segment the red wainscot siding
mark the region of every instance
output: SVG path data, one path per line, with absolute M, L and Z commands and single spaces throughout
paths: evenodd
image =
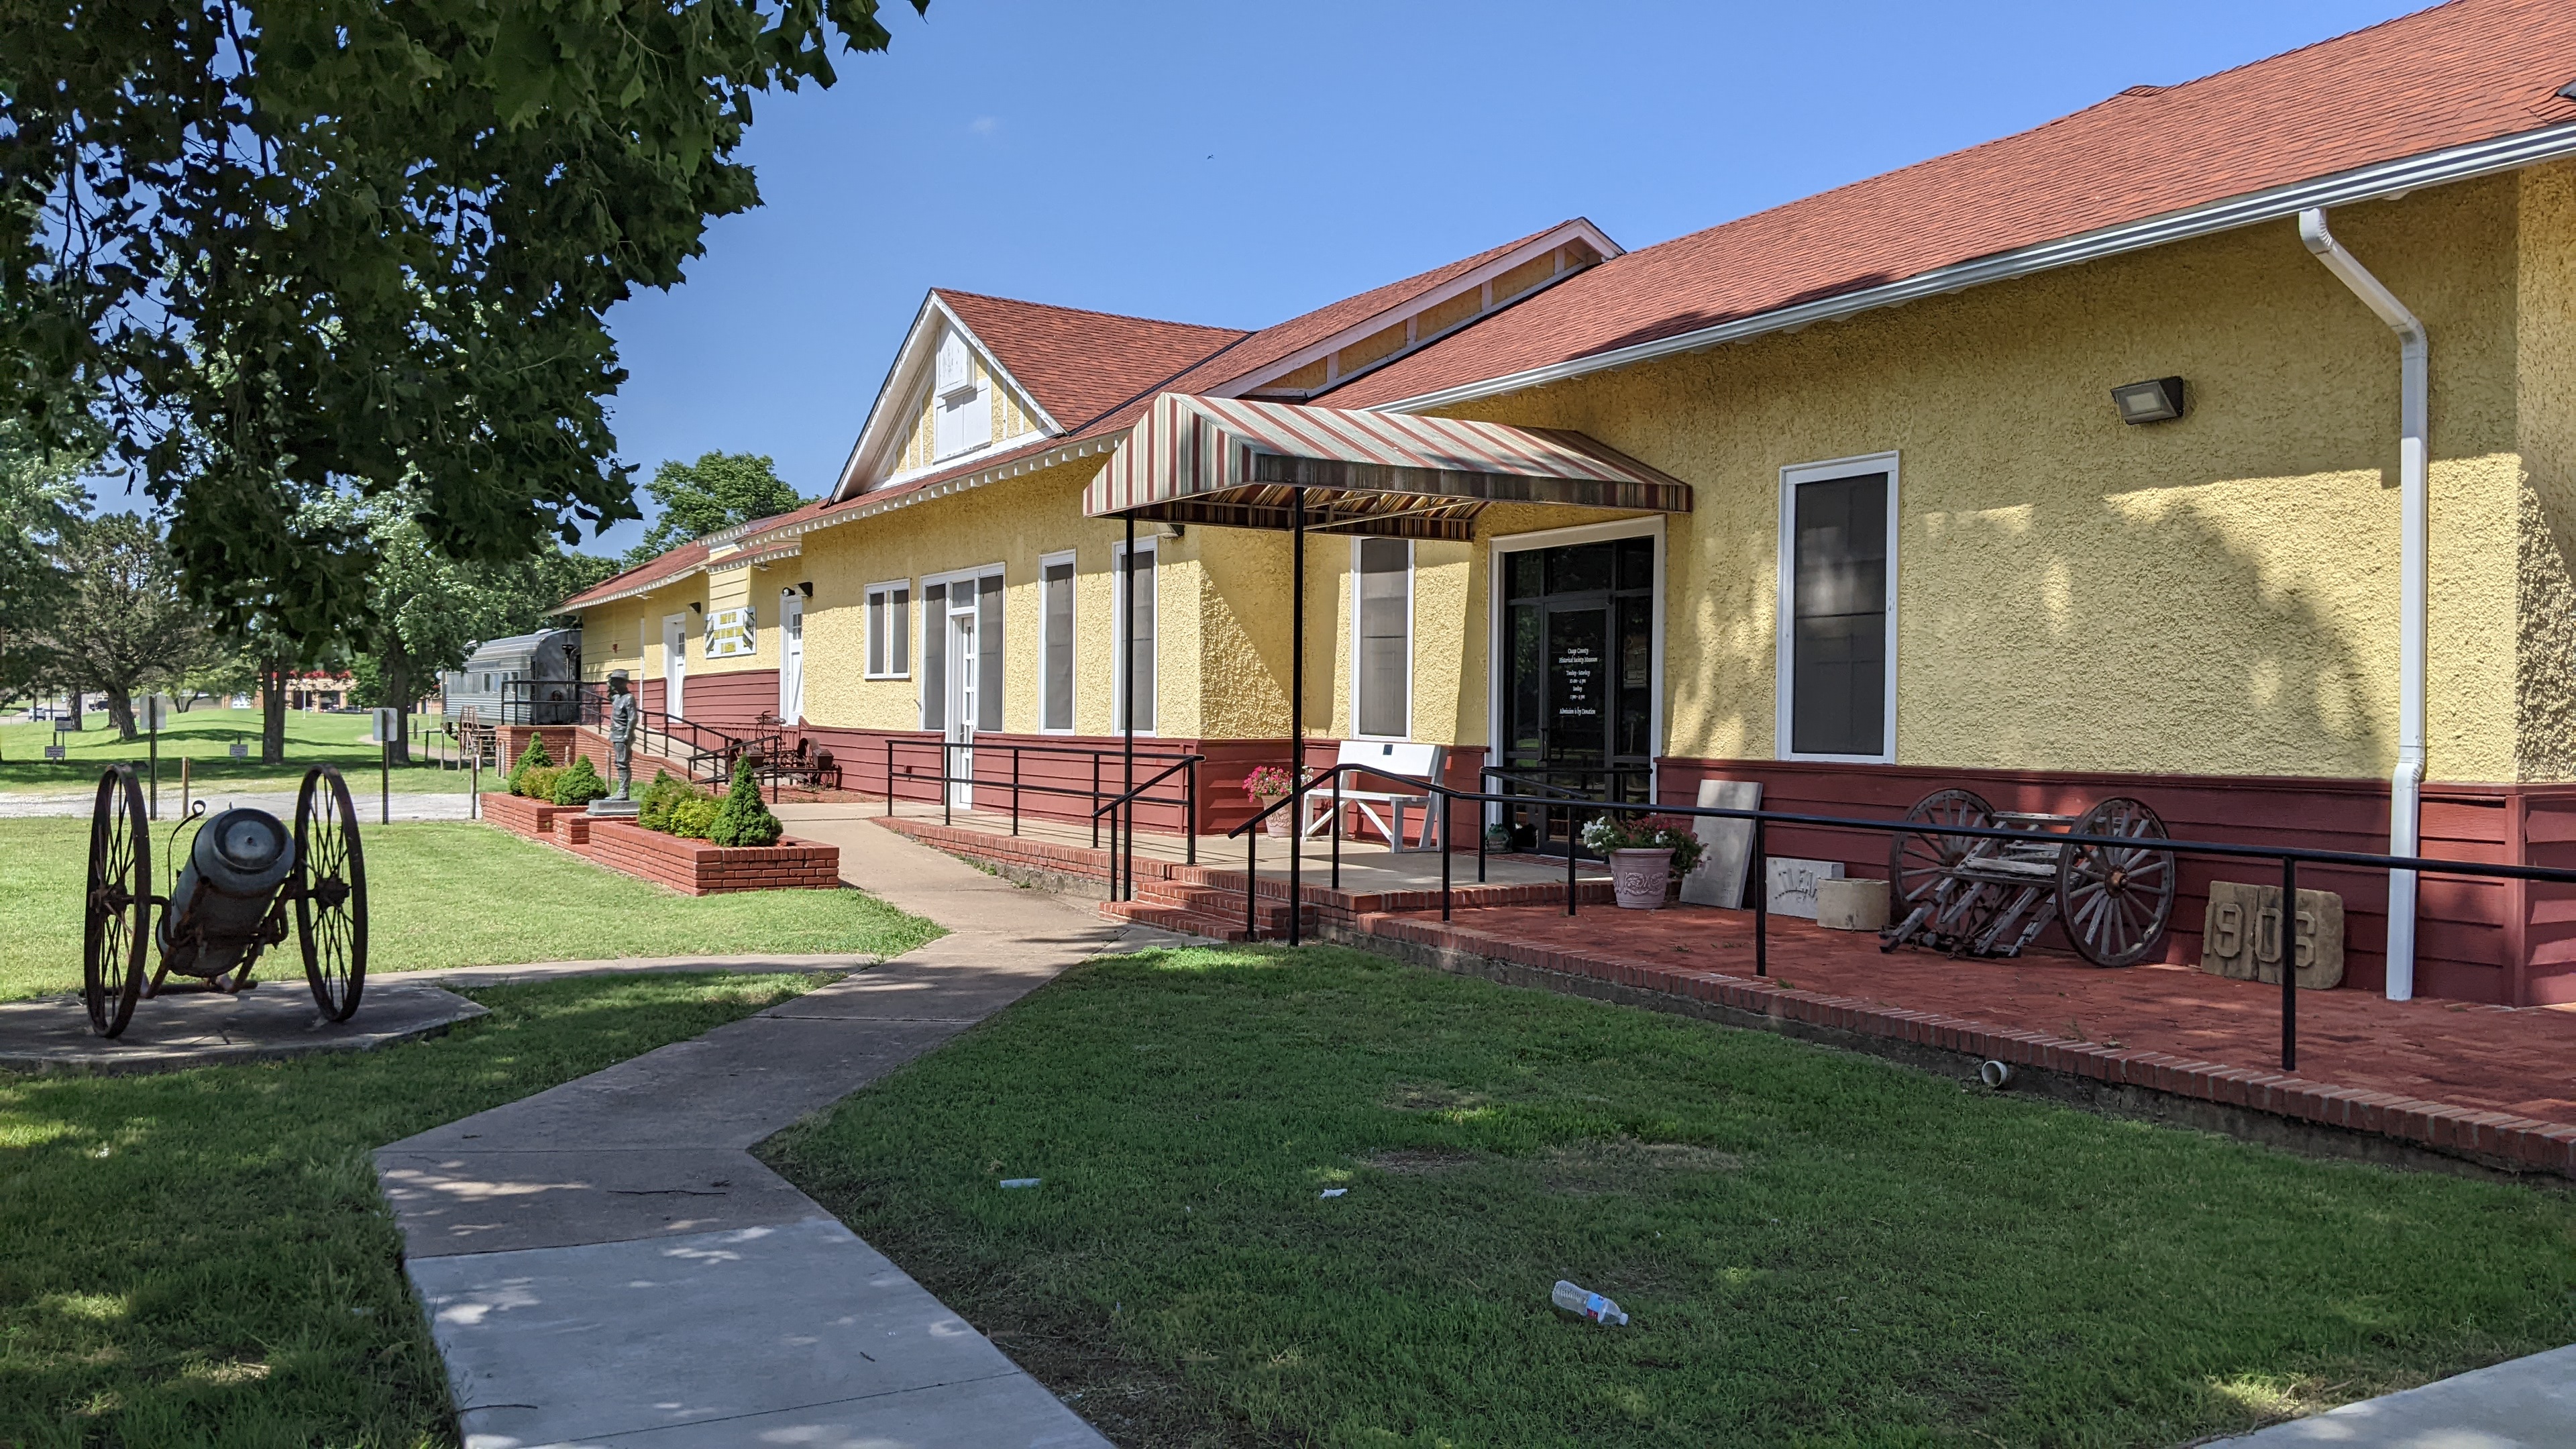
M 1997 809 L 2076 814 L 2111 796 L 2132 796 L 2153 807 L 2176 839 L 2378 853 L 2387 849 L 2389 794 L 2385 781 L 2303 777 L 2237 777 L 2012 771 L 1785 761 L 1676 759 L 1658 761 L 1658 800 L 1692 804 L 1702 778 L 1761 780 L 1767 809 L 1892 820 L 1935 789 L 1972 789 Z M 2419 882 L 2417 994 L 2493 1004 L 2534 1005 L 2576 999 L 2576 887 L 2426 875 Z M 2431 783 L 2423 789 L 2422 854 L 2472 862 L 2576 866 L 2576 786 Z M 2347 989 L 2382 991 L 2385 985 L 2386 875 L 2376 870 L 2307 866 L 2300 871 L 2302 888 L 2335 891 L 2346 903 Z M 2197 964 L 2209 885 L 2214 881 L 2278 882 L 2277 867 L 2266 861 L 2186 859 L 2161 960 Z M 1886 877 L 1889 838 L 1881 834 L 1777 826 L 1766 843 L 1771 854 L 1841 861 L 1852 876 Z M 2041 949 L 2069 949 L 2054 926 L 2039 941 Z
M 1019 782 L 1019 806 L 1023 816 L 1087 823 L 1094 806 L 1091 793 L 1096 783 L 1105 796 L 1119 794 L 1125 774 L 1121 735 L 978 733 L 973 766 L 975 807 L 1002 813 L 1011 809 L 1014 768 Z M 1211 739 L 1139 736 L 1134 778 L 1141 786 L 1184 754 L 1200 753 L 1195 829 L 1201 835 L 1223 834 L 1251 817 L 1254 808 L 1239 784 L 1256 766 L 1287 764 L 1286 739 Z M 808 724 L 796 731 L 833 755 L 843 789 L 884 798 L 891 763 L 895 799 L 934 805 L 940 800 L 941 737 L 937 732 L 846 729 Z M 1152 789 L 1157 801 L 1138 810 L 1137 827 L 1149 833 L 1175 834 L 1183 828 L 1186 777 L 1177 774 Z M 1472 791 L 1485 753 L 1481 746 L 1461 746 L 1448 751 L 1447 783 Z M 1309 740 L 1306 759 L 1310 770 L 1327 769 L 1335 757 L 1338 741 Z M 1472 809 L 1460 806 L 1461 828 L 1472 829 Z
M 763 713 L 775 715 L 779 704 L 779 677 L 777 669 L 755 669 L 715 673 L 693 668 L 684 676 L 682 688 L 682 718 L 719 729 L 752 725 Z M 663 681 L 647 681 L 651 695 L 640 703 L 658 713 L 665 708 Z
M 784 836 L 775 846 L 728 848 L 663 834 L 616 820 L 591 820 L 588 855 L 604 864 L 694 895 L 741 891 L 781 889 L 833 889 L 839 887 L 837 847 Z

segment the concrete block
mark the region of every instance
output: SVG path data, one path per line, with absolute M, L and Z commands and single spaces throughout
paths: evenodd
M 1828 878 L 1816 882 L 1817 923 L 1827 929 L 1876 932 L 1889 924 L 1889 883 L 1873 878 L 1838 879 Z
M 1751 851 L 1752 822 L 1698 816 L 1693 822 L 1694 832 L 1705 848 L 1701 861 L 1681 882 L 1680 897 L 1685 902 L 1729 909 L 1742 909 Z M 1701 807 L 1753 810 L 1761 808 L 1762 786 L 1759 781 L 1703 780 L 1700 784 L 1696 803 Z
M 1774 856 L 1767 858 L 1768 888 L 1767 908 L 1771 913 L 1813 919 L 1818 917 L 1817 888 L 1820 881 L 1843 879 L 1845 866 L 1840 862 Z
M 2202 969 L 2211 975 L 2276 984 L 2280 981 L 2280 887 L 2219 880 L 2210 885 L 2204 923 Z M 2342 982 L 2345 966 L 2343 901 L 2337 893 L 2301 889 L 2298 893 L 2295 943 L 2297 982 L 2303 989 L 2332 989 Z

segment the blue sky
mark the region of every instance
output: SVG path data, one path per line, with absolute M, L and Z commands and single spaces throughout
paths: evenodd
M 716 224 L 684 287 L 625 303 L 611 319 L 632 377 L 615 404 L 621 457 L 643 467 L 712 449 L 764 452 L 809 496 L 834 477 L 925 289 L 935 285 L 1192 322 L 1258 326 L 1579 214 L 1633 249 L 2047 120 L 2139 83 L 2176 83 L 2406 13 L 2402 0 L 2157 0 L 2153 3 L 1644 3 L 1640 0 L 1311 0 L 1293 5 L 1217 0 L 934 0 L 927 20 L 888 0 L 889 52 L 843 58 L 837 87 L 763 100 L 748 145 L 767 205 Z M 640 530 L 629 524 L 606 539 L 620 549 Z

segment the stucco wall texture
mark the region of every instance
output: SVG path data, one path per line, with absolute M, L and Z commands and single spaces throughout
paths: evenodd
M 2379 778 L 2394 764 L 2398 630 L 2397 349 L 2393 335 L 2309 255 L 2285 221 L 1478 402 L 1455 414 L 1583 431 L 1693 484 L 1696 511 L 1667 520 L 1662 754 L 1717 759 L 1772 755 L 1782 468 L 1888 451 L 1898 454 L 1897 759 L 1932 767 Z M 2443 781 L 2576 779 L 2576 167 L 2555 166 L 2338 210 L 2336 234 L 2427 321 L 2432 340 L 2430 776 Z M 1006 729 L 1038 728 L 1039 557 L 1077 553 L 1076 732 L 1112 732 L 1112 522 L 1080 515 L 1094 457 L 806 534 L 802 559 L 690 580 L 592 613 L 624 667 L 657 678 L 661 616 L 743 595 L 760 609 L 760 655 L 691 668 L 776 668 L 776 589 L 808 578 L 806 717 L 816 725 L 906 730 L 918 725 L 917 679 L 864 680 L 864 588 L 889 580 L 919 579 L 976 565 L 1005 567 Z M 1289 543 L 1285 535 L 1143 524 L 1159 545 L 1159 732 L 1178 738 L 1277 738 L 1287 727 Z M 1495 506 L 1472 544 L 1418 543 L 1413 588 L 1413 737 L 1487 743 L 1491 540 L 1618 517 L 1545 506 Z M 1315 733 L 1350 734 L 1350 542 L 1318 535 L 1308 549 L 1308 718 Z M 2187 416 L 2137 428 L 2116 419 L 2108 388 L 2172 373 L 2188 379 Z
M 2287 221 L 1484 401 L 1458 415 L 1582 430 L 1694 484 L 1695 512 L 1672 520 L 1667 563 L 1666 754 L 1724 758 L 1772 754 L 1780 469 L 1890 450 L 1899 458 L 1897 754 L 1900 762 L 1961 767 L 2378 777 L 2394 763 L 2397 631 L 2397 351 L 2394 336 L 2307 253 Z M 2525 522 L 2524 449 L 2540 442 L 2567 458 L 2568 245 L 2571 181 L 2562 168 L 2456 186 L 2336 212 L 2336 234 L 2426 320 L 2432 339 L 2429 743 L 2433 778 L 2486 781 L 2564 777 L 2570 764 L 2564 545 L 2565 495 L 2576 483 L 2563 460 L 2548 463 Z M 2106 396 L 2114 384 L 2175 373 L 2189 379 L 2186 417 L 2140 428 L 2119 423 Z

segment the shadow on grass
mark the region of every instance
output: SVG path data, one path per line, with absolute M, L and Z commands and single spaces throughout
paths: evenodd
M 440 1038 L 364 1053 L 140 1077 L 0 1076 L 0 1444 L 37 1446 L 336 1445 L 407 1446 L 454 1442 L 442 1368 L 401 1273 L 399 1232 L 375 1191 L 370 1149 L 711 1029 L 820 984 L 820 978 L 693 975 L 579 980 L 473 991 L 493 1012 Z

